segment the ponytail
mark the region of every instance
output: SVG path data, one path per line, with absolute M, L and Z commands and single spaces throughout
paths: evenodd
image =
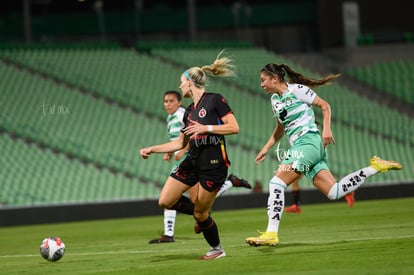
M 193 81 L 194 85 L 200 88 L 206 86 L 207 79 L 206 74 L 214 76 L 234 76 L 236 72 L 232 71 L 235 66 L 232 63 L 233 60 L 227 57 L 220 57 L 224 50 L 222 50 L 217 56 L 215 60 L 212 64 L 201 67 L 192 67 L 185 71 L 184 74 L 186 78 Z
M 260 71 L 271 75 L 277 75 L 281 81 L 284 81 L 285 74 L 287 74 L 290 82 L 305 85 L 311 88 L 315 88 L 326 84 L 332 80 L 339 77 L 341 74 L 329 74 L 324 77 L 320 79 L 316 79 L 304 76 L 304 75 L 291 69 L 288 65 L 284 64 L 279 65 L 275 64 L 268 64 Z

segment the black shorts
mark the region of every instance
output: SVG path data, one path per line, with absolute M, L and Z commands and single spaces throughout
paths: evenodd
M 210 192 L 218 192 L 218 191 L 224 183 L 226 179 L 228 171 L 228 167 L 222 162 L 221 162 L 216 165 L 212 165 L 209 167 L 204 167 L 201 169 L 197 163 L 197 160 L 192 159 L 188 155 L 180 164 L 170 175 L 170 176 L 179 181 L 189 186 L 193 186 L 199 182 L 202 187 L 206 190 Z

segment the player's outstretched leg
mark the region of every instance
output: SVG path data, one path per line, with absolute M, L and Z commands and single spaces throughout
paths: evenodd
M 378 173 L 382 173 L 391 170 L 402 170 L 402 165 L 396 161 L 390 160 L 385 160 L 375 156 L 370 159 L 370 164 L 369 166 L 355 171 L 342 178 L 341 180 L 333 184 L 328 193 L 327 197 L 332 200 L 336 200 L 343 197 L 352 192 L 356 190 L 364 183 L 366 179 Z M 319 174 L 314 177 L 314 185 L 315 183 L 315 179 L 318 180 Z
M 248 189 L 252 189 L 252 186 L 245 180 L 238 177 L 233 174 L 230 174 L 227 179 L 232 182 L 233 187 L 243 187 Z
M 252 187 L 246 180 L 238 178 L 238 177 L 232 174 L 230 174 L 227 178 L 224 183 L 221 187 L 217 193 L 216 197 L 218 197 L 219 196 L 232 187 L 243 187 L 248 189 L 252 189 Z

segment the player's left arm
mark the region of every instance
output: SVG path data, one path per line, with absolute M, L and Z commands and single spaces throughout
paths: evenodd
M 176 160 L 180 160 L 186 153 L 189 149 L 189 143 L 188 143 L 185 148 L 174 153 L 174 159 Z
M 221 120 L 224 124 L 216 125 L 212 125 L 211 129 L 212 130 L 207 132 L 220 135 L 225 135 L 238 134 L 240 129 L 237 120 L 234 115 L 233 113 L 228 113 L 228 114 L 222 117 Z M 207 124 L 205 128 L 208 128 Z
M 318 96 L 316 96 L 312 103 L 312 105 L 320 108 L 322 112 L 323 120 L 323 126 L 322 137 L 324 146 L 326 146 L 331 143 L 335 145 L 335 140 L 333 136 L 333 134 L 331 130 L 331 109 L 329 103 Z
M 222 124 L 218 125 L 207 125 L 201 124 L 196 121 L 190 120 L 191 123 L 190 126 L 186 127 L 184 133 L 189 136 L 208 133 L 212 134 L 223 135 L 228 135 L 235 134 L 239 133 L 239 126 L 237 121 L 233 113 L 229 113 L 221 118 Z

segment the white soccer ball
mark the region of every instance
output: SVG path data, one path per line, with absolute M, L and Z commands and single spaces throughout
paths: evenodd
M 65 245 L 62 240 L 58 237 L 48 237 L 43 240 L 41 245 L 40 246 L 40 253 L 43 258 L 49 261 L 56 261 L 60 260 L 63 256 L 65 252 Z

